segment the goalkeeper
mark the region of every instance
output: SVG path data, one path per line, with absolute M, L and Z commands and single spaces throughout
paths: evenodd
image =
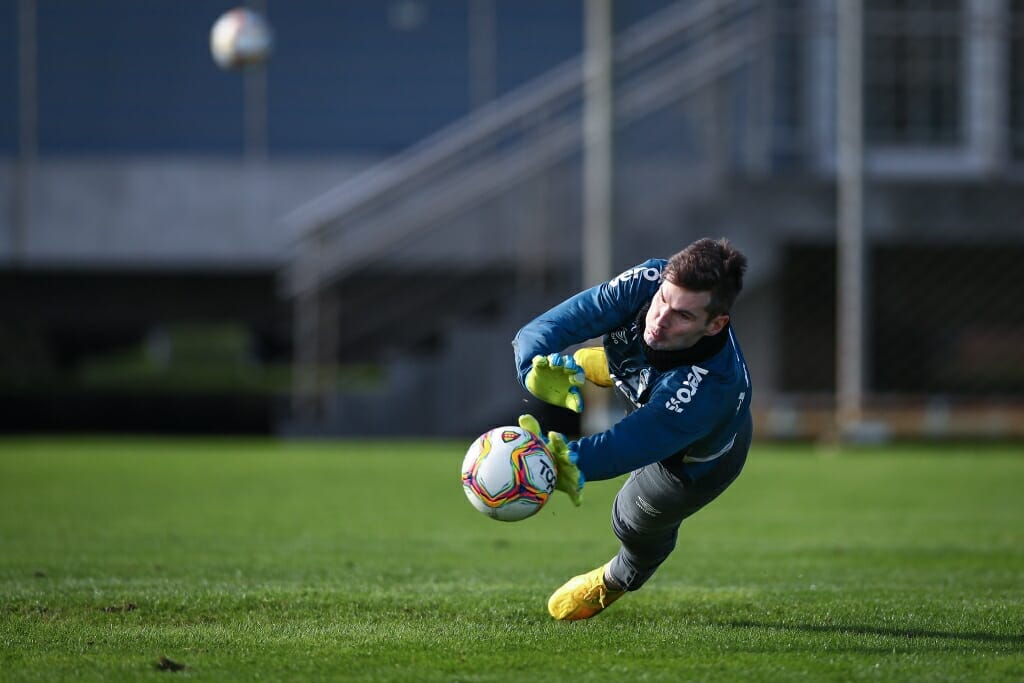
M 581 388 L 586 381 L 613 389 L 625 405 L 626 415 L 608 430 L 567 443 L 559 433 L 549 432 L 547 444 L 559 462 L 558 485 L 579 505 L 583 483 L 631 473 L 614 500 L 611 524 L 621 550 L 605 565 L 571 579 L 550 596 L 547 609 L 556 620 L 578 620 L 594 616 L 626 592 L 640 588 L 673 551 L 681 522 L 720 495 L 740 475 L 752 437 L 750 378 L 730 320 L 730 310 L 741 288 L 747 259 L 726 240 L 700 239 L 667 260 L 651 259 L 606 282 L 579 293 L 531 321 L 518 332 L 513 342 L 520 381 L 530 393 L 545 401 L 580 413 L 584 409 Z M 567 348 L 603 335 L 603 347 L 581 348 L 572 355 L 563 355 Z M 532 415 L 519 418 L 522 426 L 540 435 L 540 427 Z

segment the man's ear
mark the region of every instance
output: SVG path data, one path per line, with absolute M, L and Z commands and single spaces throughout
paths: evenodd
M 705 336 L 714 336 L 723 330 L 730 320 L 729 314 L 720 314 L 711 320 L 708 324 L 708 329 Z

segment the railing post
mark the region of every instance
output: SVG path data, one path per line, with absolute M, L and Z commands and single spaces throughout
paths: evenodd
M 614 179 L 613 174 L 613 62 L 614 40 L 612 20 L 612 0 L 585 0 L 584 104 L 583 115 L 583 213 L 582 258 L 583 287 L 590 287 L 610 278 L 612 269 Z M 588 405 L 584 417 L 584 432 L 602 431 L 608 427 L 606 392 L 588 392 L 584 399 Z
M 837 114 L 838 147 L 837 154 L 837 250 L 836 407 L 836 430 L 839 439 L 855 435 L 863 419 L 864 367 L 864 291 L 866 287 L 864 261 L 864 205 L 863 56 L 863 0 L 840 0 L 838 5 Z

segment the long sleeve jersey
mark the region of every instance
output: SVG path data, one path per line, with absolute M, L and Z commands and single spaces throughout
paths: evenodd
M 651 259 L 618 275 L 611 280 L 577 294 L 528 323 L 517 334 L 513 342 L 520 383 L 524 386 L 533 356 L 560 353 L 571 346 L 601 336 L 616 391 L 626 400 L 628 414 L 608 430 L 569 443 L 570 450 L 575 452 L 578 466 L 587 481 L 609 479 L 653 463 L 671 459 L 687 476 L 698 478 L 715 466 L 717 458 L 730 450 L 738 433 L 750 419 L 751 384 L 744 357 L 731 325 L 713 337 L 705 337 L 692 348 L 678 352 L 645 352 L 643 341 L 644 321 L 642 314 L 661 285 L 666 259 Z

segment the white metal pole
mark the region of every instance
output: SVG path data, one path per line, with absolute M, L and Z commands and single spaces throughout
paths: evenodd
M 864 146 L 863 123 L 863 0 L 838 0 L 837 117 L 838 140 L 837 161 L 837 181 L 838 189 L 837 225 L 836 429 L 839 439 L 853 435 L 863 418 L 864 368 L 864 293 L 866 288 L 864 262 Z
M 591 286 L 611 277 L 612 207 L 613 184 L 612 179 L 612 5 L 611 0 L 586 0 L 585 33 L 585 95 L 583 116 L 584 164 L 583 285 Z
M 613 150 L 613 37 L 612 0 L 585 0 L 584 104 L 583 115 L 583 192 L 582 271 L 583 287 L 590 287 L 610 278 L 612 274 Z M 607 429 L 609 421 L 606 393 L 602 391 L 586 391 L 583 430 L 590 433 Z
M 981 173 L 998 173 L 1007 163 L 1010 149 L 1008 116 L 1010 111 L 1007 85 L 1010 66 L 1010 45 L 1011 21 L 1009 0 L 968 0 L 966 7 L 968 13 L 966 43 L 966 72 L 963 111 L 967 126 L 967 141 L 972 160 Z

